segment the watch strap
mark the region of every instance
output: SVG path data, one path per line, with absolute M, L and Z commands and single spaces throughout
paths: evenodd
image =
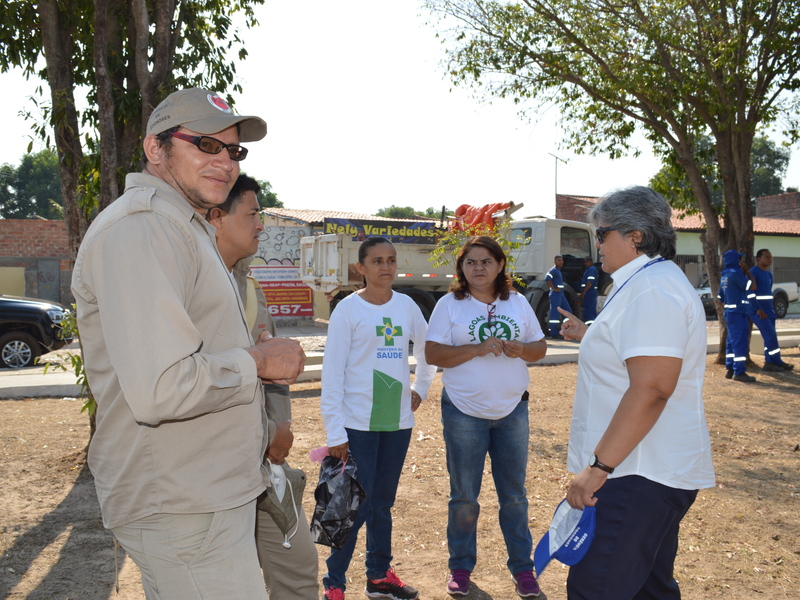
M 615 468 L 604 464 L 598 459 L 597 455 L 593 455 L 592 459 L 588 465 L 593 468 L 597 468 L 610 474 L 614 472 Z

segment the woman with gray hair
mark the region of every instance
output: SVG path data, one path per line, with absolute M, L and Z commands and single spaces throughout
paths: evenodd
M 680 522 L 696 498 L 698 489 L 715 485 L 702 393 L 706 358 L 706 326 L 703 305 L 682 271 L 670 259 L 675 256 L 676 235 L 671 225 L 671 209 L 661 195 L 646 187 L 634 187 L 614 192 L 601 200 L 588 216 L 597 229 L 597 245 L 604 270 L 611 274 L 614 284 L 602 310 L 590 328 L 568 312 L 560 333 L 567 339 L 580 339 L 579 364 L 568 452 L 568 469 L 576 475 L 567 491 L 567 502 L 574 507 L 596 506 L 596 537 L 584 559 L 570 569 L 567 585 L 569 600 L 680 599 L 680 593 L 673 575 Z

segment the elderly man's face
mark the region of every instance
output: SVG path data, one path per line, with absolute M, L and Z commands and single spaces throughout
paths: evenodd
M 224 149 L 218 154 L 205 153 L 188 141 L 172 137 L 171 147 L 161 147 L 164 154 L 159 165 L 159 171 L 163 179 L 182 194 L 199 213 L 204 214 L 208 209 L 223 203 L 239 174 L 240 170 L 239 163 L 231 159 L 228 152 Z M 217 139 L 226 144 L 239 144 L 238 127 L 233 126 L 209 136 Z M 181 127 L 180 133 L 197 136 L 202 134 Z

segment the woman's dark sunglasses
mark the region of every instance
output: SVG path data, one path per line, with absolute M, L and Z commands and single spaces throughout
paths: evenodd
M 600 244 L 604 243 L 605 234 L 611 231 L 618 230 L 614 227 L 601 227 L 596 229 L 596 233 L 597 239 Z
M 238 161 L 242 161 L 247 157 L 248 149 L 236 144 L 226 144 L 221 141 L 209 136 L 193 136 L 177 132 L 173 132 L 169 135 L 191 143 L 197 147 L 200 151 L 210 154 L 218 154 L 224 149 L 226 149 L 231 160 Z

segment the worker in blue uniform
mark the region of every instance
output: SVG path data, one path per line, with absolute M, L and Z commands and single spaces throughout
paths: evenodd
M 559 332 L 560 328 L 561 316 L 557 309 L 560 307 L 569 312 L 573 312 L 567 300 L 564 289 L 563 277 L 560 269 L 563 265 L 564 261 L 562 254 L 554 256 L 554 264 L 545 276 L 545 280 L 550 289 L 549 296 L 549 302 L 550 306 L 549 317 L 550 338 L 555 339 L 563 339 Z
M 582 279 L 581 286 L 581 295 L 580 300 L 583 310 L 583 320 L 587 325 L 591 325 L 597 316 L 597 305 L 599 274 L 597 268 L 593 265 L 593 260 L 591 256 L 587 256 L 583 259 L 585 268 Z
M 744 255 L 735 250 L 729 250 L 723 254 L 723 268 L 717 300 L 724 305 L 724 316 L 728 330 L 726 348 L 726 378 L 742 382 L 751 383 L 757 380 L 746 372 L 746 360 L 748 354 L 750 323 L 754 310 L 755 293 L 751 290 L 752 282 L 748 265 L 741 259 Z
M 773 285 L 773 276 L 769 269 L 774 261 L 769 249 L 760 249 L 756 255 L 756 266 L 751 269 L 755 284 L 755 302 L 754 307 L 755 311 L 754 322 L 761 333 L 764 343 L 764 350 L 765 362 L 763 371 L 780 372 L 793 369 L 794 365 L 786 363 L 782 360 L 776 332 L 776 314 L 774 309 L 772 289 Z

